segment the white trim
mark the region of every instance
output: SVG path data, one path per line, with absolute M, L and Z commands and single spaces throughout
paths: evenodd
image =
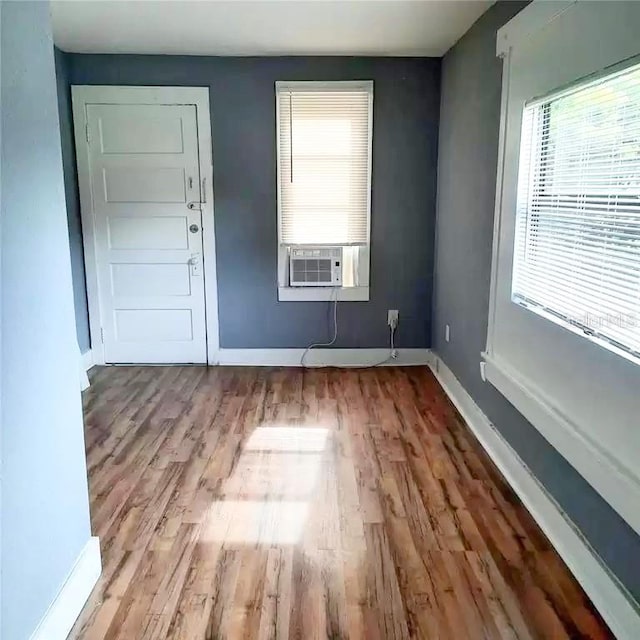
M 31 640 L 65 640 L 68 635 L 99 578 L 102 570 L 99 541 L 98 537 L 91 537 L 81 552 L 63 585 L 31 636 Z
M 305 80 L 301 81 L 275 81 L 276 94 L 280 91 L 314 92 L 322 90 L 326 90 L 331 92 L 350 91 L 356 89 L 362 89 L 372 93 L 374 80 L 347 80 L 325 81 L 310 81 Z
M 312 367 L 332 366 L 341 367 L 371 367 L 383 362 L 390 356 L 389 348 L 370 348 L 368 349 L 313 349 L 308 352 L 305 358 L 305 366 Z M 300 367 L 305 349 L 219 349 L 219 365 L 248 366 L 287 366 Z M 431 354 L 428 349 L 416 348 L 398 349 L 398 357 L 385 362 L 382 366 L 403 366 L 426 365 L 431 361 Z
M 498 260 L 500 245 L 500 234 L 502 222 L 502 213 L 504 162 L 506 151 L 506 136 L 509 92 L 510 66 L 510 53 L 506 54 L 503 60 L 501 99 L 501 110 L 499 132 L 497 170 L 492 249 L 487 332 L 486 351 L 491 353 L 493 341 L 498 284 Z
M 81 382 L 80 387 L 82 392 L 83 391 L 90 387 L 90 382 L 89 378 L 87 374 L 93 365 L 93 354 L 91 349 L 81 355 L 81 361 L 80 378 Z
M 85 371 L 89 371 L 94 365 L 93 353 L 92 349 L 90 349 L 82 354 L 82 358 L 83 364 Z
M 482 446 L 501 472 L 569 568 L 613 632 L 619 640 L 636 640 L 640 635 L 640 613 L 630 594 L 605 565 L 561 508 L 535 477 L 516 452 L 506 441 L 440 358 L 434 354 L 433 373 Z
M 564 456 L 567 460 L 593 487 L 628 523 L 635 531 L 640 533 L 640 482 L 635 474 L 606 452 L 604 448 L 567 417 L 529 380 L 524 378 L 509 366 L 487 354 L 483 354 L 486 363 L 485 370 L 487 378 L 538 430 L 552 446 Z
M 500 236 L 502 221 L 502 202 L 503 198 L 507 124 L 509 97 L 510 63 L 511 50 L 515 44 L 527 38 L 572 6 L 577 0 L 535 0 L 497 31 L 496 46 L 496 56 L 503 59 L 499 134 L 493 233 L 487 333 L 485 352 L 492 353 L 495 314 L 497 298 L 498 259 L 500 246 Z
M 94 238 L 94 219 L 89 170 L 89 151 L 85 135 L 87 122 L 86 107 L 90 103 L 113 104 L 188 104 L 196 106 L 200 171 L 201 179 L 204 183 L 204 196 L 202 210 L 203 249 L 207 342 L 207 364 L 216 364 L 219 345 L 219 330 L 214 218 L 212 153 L 209 89 L 201 87 L 84 86 L 71 85 L 77 166 L 81 210 L 90 332 L 94 364 L 105 364 L 104 348 L 101 339 L 100 306 Z
M 336 287 L 278 287 L 278 301 L 329 301 L 335 299 L 336 292 Z M 361 286 L 359 287 L 342 287 L 337 289 L 337 297 L 338 301 L 369 301 L 369 287 Z
M 535 0 L 498 30 L 496 42 L 496 55 L 503 58 L 513 46 L 527 39 L 534 33 L 555 19 L 579 0 Z

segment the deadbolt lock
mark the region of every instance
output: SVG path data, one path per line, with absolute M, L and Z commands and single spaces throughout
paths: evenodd
M 199 231 L 199 226 L 196 224 L 191 224 L 189 228 L 190 232 L 195 234 L 196 233 Z

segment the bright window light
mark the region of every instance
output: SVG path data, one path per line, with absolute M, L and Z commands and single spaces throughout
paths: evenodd
M 280 243 L 284 245 L 312 244 L 342 245 L 365 245 L 369 242 L 372 83 L 349 83 L 338 82 L 325 84 L 309 83 L 277 83 L 278 130 L 279 226 Z
M 609 348 L 636 358 L 640 356 L 640 66 L 635 66 L 579 85 L 527 105 L 523 112 L 512 289 L 513 300 L 555 321 L 570 325 Z

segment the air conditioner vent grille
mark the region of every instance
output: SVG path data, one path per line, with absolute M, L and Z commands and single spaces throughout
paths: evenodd
M 342 286 L 342 247 L 293 247 L 290 251 L 290 286 Z

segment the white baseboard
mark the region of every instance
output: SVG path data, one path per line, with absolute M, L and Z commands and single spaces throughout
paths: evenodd
M 87 371 L 93 367 L 95 363 L 94 362 L 93 351 L 90 349 L 82 354 L 82 358 L 83 364 L 85 371 Z
M 93 355 L 91 350 L 90 350 L 80 355 L 79 371 L 80 381 L 80 386 L 81 392 L 90 387 L 90 382 L 87 373 L 89 369 L 93 366 Z
M 65 640 L 73 626 L 97 581 L 102 571 L 99 541 L 98 537 L 91 537 L 83 549 L 71 571 L 56 597 L 49 607 L 39 624 L 31 636 L 31 640 Z
M 613 632 L 619 640 L 637 640 L 640 636 L 640 611 L 638 605 L 624 587 L 608 569 L 576 527 L 535 477 L 515 451 L 501 435 L 462 386 L 451 371 L 438 356 L 434 354 L 431 368 L 439 382 L 474 434 L 569 568 Z
M 384 362 L 389 356 L 389 348 L 353 349 L 332 349 L 320 348 L 310 350 L 305 357 L 305 366 L 312 367 L 334 366 L 339 367 L 368 367 Z M 301 359 L 305 350 L 301 349 L 219 349 L 218 354 L 218 364 L 223 365 L 248 366 L 301 366 Z M 414 348 L 416 349 L 398 349 L 398 358 L 386 361 L 382 366 L 402 366 L 425 365 L 431 361 L 431 355 L 428 349 Z

